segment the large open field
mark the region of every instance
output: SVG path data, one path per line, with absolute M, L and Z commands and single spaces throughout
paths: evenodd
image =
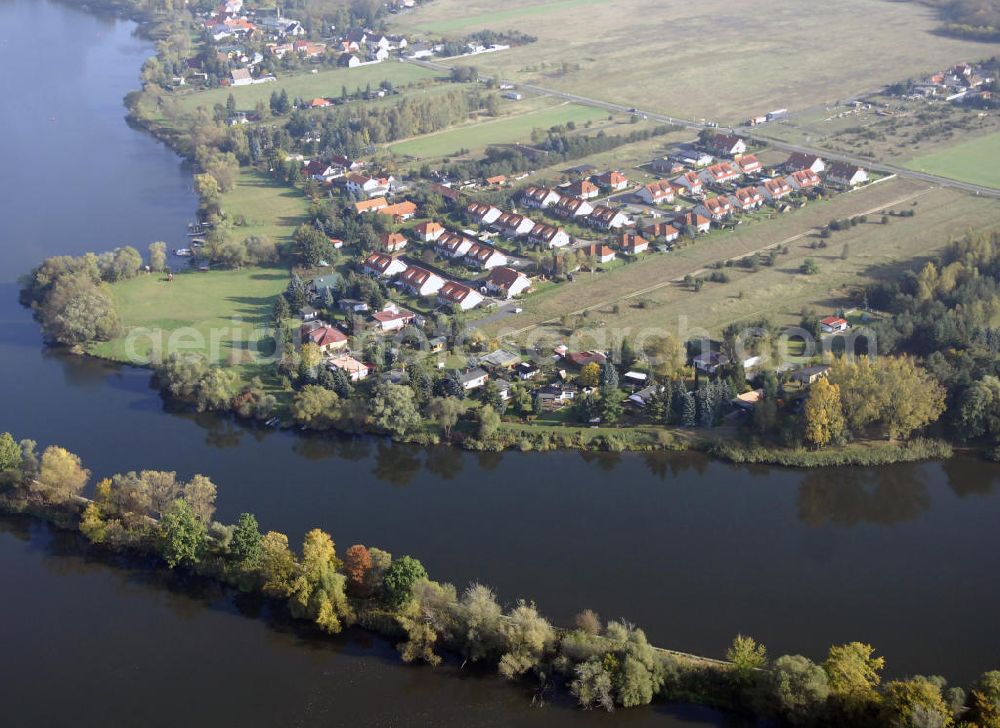
M 485 327 L 490 336 L 513 331 L 520 335 L 563 337 L 561 315 L 586 313 L 580 324 L 634 332 L 647 327 L 666 327 L 675 334 L 682 316 L 689 326 L 717 332 L 727 323 L 765 315 L 782 324 L 796 323 L 803 306 L 829 311 L 854 302 L 843 297 L 848 288 L 918 265 L 921 259 L 936 254 L 950 239 L 970 230 L 1000 225 L 1000 209 L 992 200 L 896 179 L 770 220 L 755 222 L 733 233 L 715 232 L 691 246 L 672 253 L 652 255 L 638 262 L 593 275 L 582 274 L 575 282 L 554 287 L 524 301 L 524 313 Z M 779 257 L 775 266 L 752 271 L 737 267 L 723 269 L 732 277 L 729 283 L 707 283 L 697 294 L 678 282 L 686 274 L 706 275 L 714 263 L 780 244 L 788 246 L 788 253 Z M 825 249 L 812 248 L 819 239 L 816 229 L 832 218 L 875 212 L 869 222 L 831 236 Z M 912 208 L 918 212 L 911 218 L 892 217 L 889 225 L 879 224 L 877 213 L 884 209 Z M 806 257 L 818 261 L 821 272 L 809 277 L 798 272 Z M 842 258 L 845 243 L 848 247 L 848 257 Z
M 233 228 L 232 234 L 240 239 L 252 236 L 267 236 L 279 243 L 288 242 L 294 229 L 306 219 L 308 202 L 300 191 L 245 169 L 241 174 L 236 188 L 222 196 L 222 207 L 230 220 L 242 219 L 244 224 Z
M 496 144 L 529 141 L 533 129 L 547 129 L 555 125 L 571 122 L 581 123 L 607 118 L 608 112 L 589 107 L 565 103 L 488 120 L 484 120 L 466 126 L 462 126 L 391 144 L 388 148 L 395 154 L 422 159 L 437 158 L 456 154 L 460 150 L 480 150 L 489 145 Z
M 922 156 L 917 157 L 906 163 L 907 167 L 917 170 L 973 183 L 1000 188 L 1000 131 L 990 135 L 969 141 Z
M 275 82 L 236 87 L 222 87 L 215 89 L 177 94 L 177 101 L 182 110 L 190 112 L 201 106 L 211 109 L 216 103 L 225 104 L 229 94 L 233 94 L 239 108 L 252 110 L 258 102 L 268 103 L 272 92 L 285 90 L 290 98 L 339 97 L 344 86 L 351 92 L 365 89 L 369 84 L 375 88 L 385 79 L 397 86 L 434 79 L 442 74 L 413 65 L 395 62 L 384 62 L 352 69 L 341 68 L 321 70 L 316 73 L 304 72 L 278 78 Z
M 245 343 L 254 340 L 253 332 L 268 323 L 275 297 L 287 287 L 289 275 L 283 268 L 248 268 L 243 270 L 181 273 L 168 282 L 162 274 L 146 275 L 111 286 L 126 332 L 125 337 L 93 346 L 93 354 L 138 365 L 149 361 L 155 340 L 165 355 L 171 349 L 203 353 L 213 361 L 226 364 L 251 364 Z M 168 347 L 172 335 L 175 346 Z
M 587 96 L 692 118 L 715 118 L 721 121 L 739 120 L 780 107 L 803 108 L 842 98 L 965 59 L 975 59 L 991 54 L 989 46 L 934 34 L 939 22 L 934 11 L 918 3 L 881 0 L 840 0 L 834 3 L 800 3 L 776 0 L 716 5 L 703 3 L 620 0 L 599 3 L 586 0 L 510 0 L 499 7 L 493 0 L 436 0 L 398 18 L 395 25 L 404 32 L 458 36 L 484 28 L 501 31 L 513 28 L 538 37 L 538 42 L 506 51 L 457 60 L 515 81 L 531 81 Z M 581 67 L 564 73 L 563 62 Z

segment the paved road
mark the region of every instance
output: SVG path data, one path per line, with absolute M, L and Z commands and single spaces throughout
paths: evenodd
M 705 123 L 622 105 L 545 87 L 494 78 L 499 83 L 509 83 L 517 86 L 518 90 L 544 96 L 562 99 L 579 104 L 619 113 L 636 113 L 651 120 L 699 131 L 709 128 L 721 133 L 737 134 L 743 137 L 764 143 L 774 148 L 789 152 L 814 153 L 827 159 L 860 165 L 875 171 L 927 182 L 938 186 L 958 189 L 984 196 L 1000 198 L 1000 189 L 955 180 L 861 157 L 832 152 L 824 149 L 794 144 L 771 138 L 762 131 L 753 131 L 723 127 L 711 127 Z M 433 70 L 449 72 L 452 68 L 444 64 L 427 61 L 408 60 L 407 62 Z M 490 80 L 490 76 L 480 75 L 481 80 Z

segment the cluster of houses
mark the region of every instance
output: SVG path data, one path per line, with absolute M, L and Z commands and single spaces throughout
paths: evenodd
M 525 207 L 544 211 L 558 219 L 579 224 L 601 231 L 619 230 L 635 223 L 620 210 L 593 202 L 602 192 L 613 193 L 627 189 L 630 183 L 627 177 L 616 169 L 599 175 L 583 178 L 555 187 L 529 186 L 521 193 L 520 200 Z M 570 242 L 567 238 L 563 244 Z
M 964 103 L 973 101 L 994 102 L 994 93 L 986 88 L 995 80 L 989 76 L 988 70 L 982 64 L 960 63 L 951 68 L 937 72 L 924 79 L 912 82 L 907 90 L 908 94 L 925 98 L 942 99 L 949 102 Z

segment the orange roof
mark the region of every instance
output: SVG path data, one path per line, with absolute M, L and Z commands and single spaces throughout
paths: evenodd
M 417 208 L 416 204 L 410 201 L 406 201 L 385 206 L 378 210 L 379 214 L 394 216 L 403 216 L 412 215 L 416 213 Z
M 372 199 L 355 202 L 354 205 L 356 212 L 361 213 L 372 211 L 377 211 L 389 206 L 384 196 Z

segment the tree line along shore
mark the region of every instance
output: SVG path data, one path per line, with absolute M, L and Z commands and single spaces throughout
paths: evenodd
M 540 698 L 549 688 L 567 689 L 583 708 L 611 710 L 667 701 L 699 704 L 791 725 L 816 726 L 997 728 L 1000 724 L 1000 671 L 986 672 L 967 692 L 934 675 L 882 681 L 886 661 L 869 645 L 855 642 L 832 647 L 822 663 L 797 654 L 770 658 L 765 647 L 746 635 L 736 636 L 723 661 L 653 647 L 639 628 L 624 621 L 604 622 L 590 610 L 579 612 L 572 627 L 556 628 L 527 600 L 504 606 L 489 587 L 474 583 L 462 591 L 431 579 L 418 559 L 408 555 L 396 556 L 375 547 L 356 544 L 339 553 L 331 535 L 317 528 L 306 533 L 300 552 L 291 548 L 287 534 L 262 530 L 254 514 L 242 513 L 234 525 L 214 520 L 216 485 L 200 474 L 184 483 L 174 472 L 146 471 L 117 474 L 95 483 L 92 497 L 83 496 L 92 475 L 75 455 L 54 444 L 39 452 L 36 443 L 0 434 L 0 507 L 5 513 L 26 515 L 79 534 L 81 548 L 141 557 L 153 568 L 178 569 L 270 600 L 294 619 L 314 624 L 317 640 L 355 624 L 396 641 L 402 661 L 437 665 L 447 658 L 461 659 L 473 669 L 492 670 Z

